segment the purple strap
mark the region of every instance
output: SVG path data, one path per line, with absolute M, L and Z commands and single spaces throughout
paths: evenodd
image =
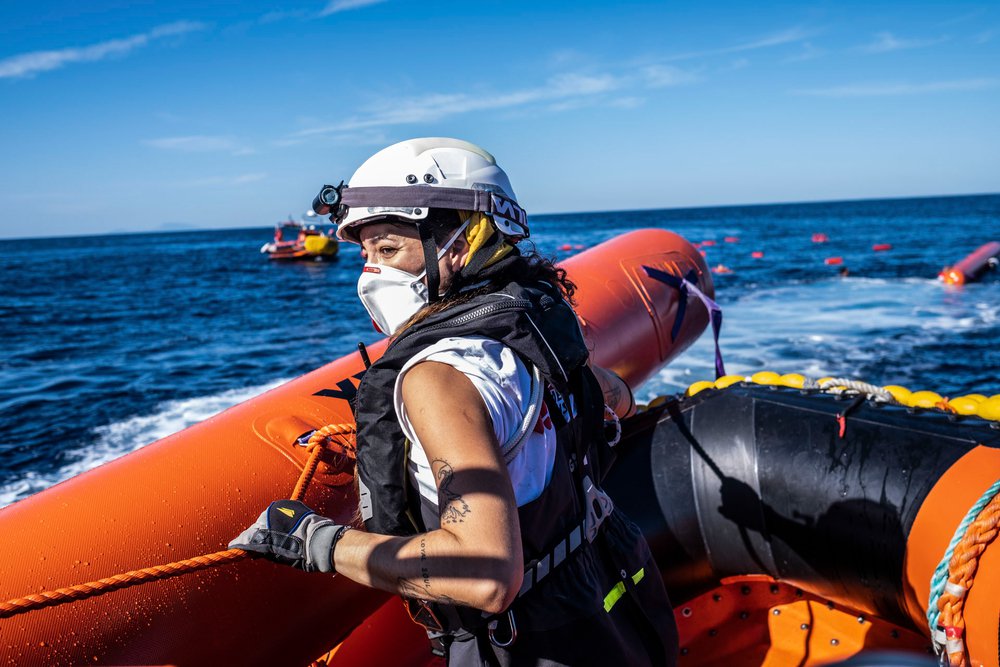
M 712 326 L 715 346 L 715 362 L 716 378 L 726 375 L 719 340 L 721 330 L 723 315 L 721 307 L 712 299 L 702 292 L 695 282 L 696 273 L 692 271 L 687 277 L 679 277 L 651 267 L 643 266 L 644 270 L 649 277 L 678 289 L 681 296 L 677 314 L 672 333 L 672 338 L 675 338 L 686 311 L 687 301 L 691 292 L 700 299 L 708 312 Z

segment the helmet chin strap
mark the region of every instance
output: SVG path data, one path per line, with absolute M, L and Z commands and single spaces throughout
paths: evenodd
M 426 276 L 426 281 L 428 292 L 428 302 L 433 303 L 439 300 L 440 275 L 438 266 L 437 247 L 433 234 L 429 226 L 418 222 L 416 225 L 423 250 Z

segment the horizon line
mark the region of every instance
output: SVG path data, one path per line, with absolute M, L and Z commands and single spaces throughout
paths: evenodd
M 548 217 L 572 215 L 592 215 L 649 212 L 660 211 L 697 211 L 709 209 L 720 209 L 835 204 L 930 199 L 983 197 L 1000 196 L 1000 191 L 994 192 L 982 192 L 926 195 L 905 195 L 839 199 L 795 200 L 776 202 L 740 203 L 692 206 L 662 207 L 546 212 L 532 214 L 528 217 Z M 152 234 L 180 234 L 196 232 L 212 232 L 260 229 L 267 229 L 282 221 L 258 226 L 236 227 L 203 227 L 188 223 L 162 223 L 161 228 L 138 230 L 116 230 L 83 234 L 58 234 L 42 236 L 0 237 L 0 242 L 54 239 L 79 239 Z M 318 222 L 312 224 L 331 224 L 328 222 Z

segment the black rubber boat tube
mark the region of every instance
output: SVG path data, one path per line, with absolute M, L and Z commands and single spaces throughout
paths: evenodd
M 706 390 L 690 398 L 676 399 L 627 421 L 617 461 L 603 484 L 618 506 L 641 526 L 653 550 L 675 604 L 714 587 L 722 576 L 766 574 L 833 601 L 906 625 L 918 626 L 906 613 L 903 588 L 903 564 L 907 538 L 918 509 L 940 476 L 958 459 L 978 444 L 1000 447 L 1000 433 L 984 420 L 883 404 L 807 390 L 740 384 L 721 390 Z

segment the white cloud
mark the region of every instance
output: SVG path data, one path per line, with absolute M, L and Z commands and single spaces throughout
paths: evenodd
M 732 46 L 694 52 L 689 52 L 677 54 L 667 57 L 666 61 L 686 60 L 718 55 L 723 55 L 779 46 L 803 41 L 813 33 L 800 27 L 794 27 L 789 29 L 757 39 Z
M 859 50 L 866 53 L 884 53 L 902 50 L 921 48 L 937 44 L 949 40 L 947 36 L 931 39 L 902 39 L 898 38 L 889 32 L 880 32 L 875 35 L 873 41 L 866 45 L 859 47 Z
M 990 42 L 998 34 L 998 30 L 991 29 L 978 33 L 973 39 L 974 44 L 984 44 Z
M 836 98 L 914 95 L 947 92 L 958 92 L 983 90 L 996 87 L 1000 84 L 1000 80 L 987 78 L 973 79 L 919 83 L 885 83 L 855 84 L 834 87 L 793 91 L 795 94 L 811 96 Z
M 151 147 L 164 150 L 194 153 L 215 152 L 230 152 L 234 155 L 246 155 L 254 153 L 253 149 L 247 147 L 233 137 L 217 136 L 195 135 L 191 136 L 168 137 L 146 140 L 141 143 Z
M 478 111 L 508 109 L 535 103 L 550 103 L 559 106 L 559 110 L 567 110 L 571 105 L 557 105 L 561 102 L 600 95 L 613 91 L 623 84 L 624 80 L 610 75 L 563 74 L 552 78 L 543 86 L 501 93 L 474 94 L 464 93 L 438 93 L 414 98 L 393 100 L 392 104 L 376 104 L 366 113 L 332 124 L 305 129 L 293 134 L 291 139 L 320 135 L 343 133 L 362 129 L 436 121 L 451 116 Z
M 826 54 L 826 50 L 821 48 L 816 47 L 810 42 L 804 42 L 802 45 L 802 50 L 797 54 L 789 57 L 784 60 L 785 63 L 800 62 L 814 59 L 822 56 Z
M 388 0 L 333 0 L 320 12 L 320 16 L 327 16 L 332 14 L 382 3 Z
M 156 27 L 147 33 L 143 33 L 120 39 L 111 40 L 84 47 L 30 52 L 13 56 L 0 60 L 0 78 L 20 78 L 29 77 L 39 73 L 58 69 L 72 63 L 89 62 L 96 62 L 112 56 L 120 56 L 147 45 L 152 41 L 206 29 L 207 25 L 197 22 L 181 21 Z
M 695 82 L 701 79 L 698 75 L 670 65 L 652 65 L 642 68 L 641 73 L 647 86 L 651 88 L 657 88 L 677 86 Z

